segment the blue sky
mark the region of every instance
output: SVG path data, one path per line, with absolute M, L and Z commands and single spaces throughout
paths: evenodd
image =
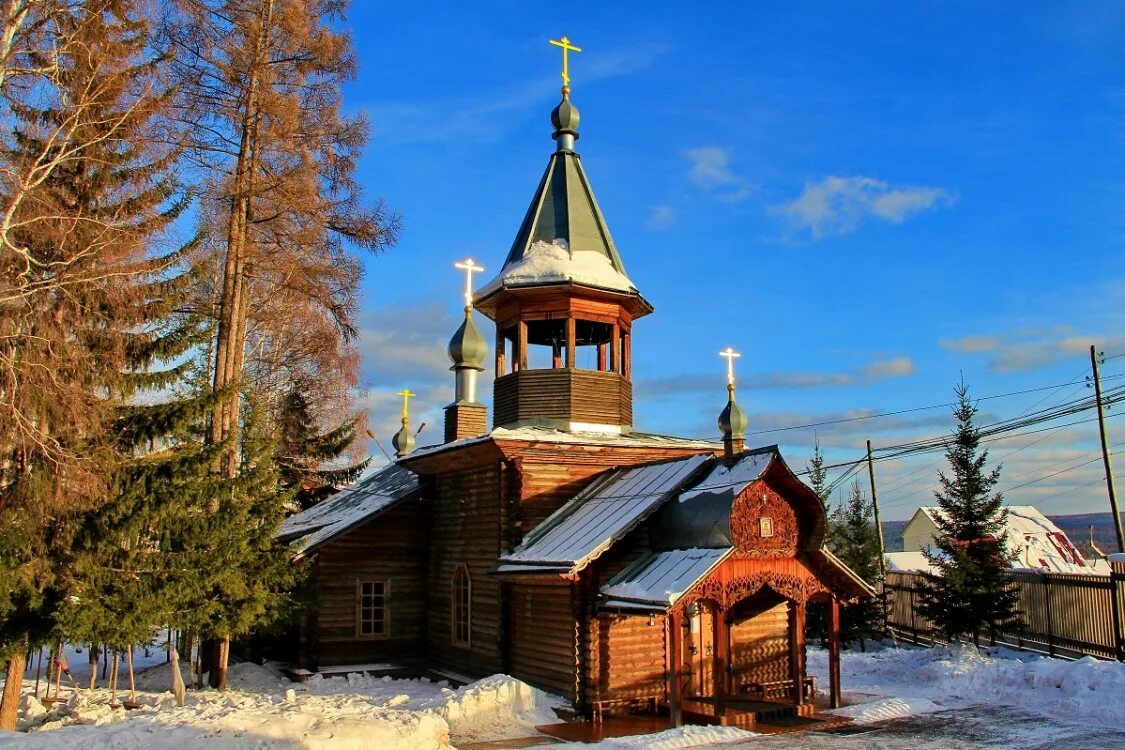
M 441 407 L 451 400 L 453 383 L 443 346 L 457 324 L 460 280 L 451 263 L 470 255 L 492 272 L 498 271 L 553 147 L 548 116 L 558 99 L 560 55 L 546 40 L 566 34 L 585 50 L 572 58 L 573 100 L 583 114 L 578 149 L 631 278 L 657 309 L 634 329 L 636 423 L 641 430 L 710 437 L 725 396 L 721 347 L 738 348 L 739 397 L 755 432 L 948 402 L 961 372 L 977 397 L 1069 383 L 1066 387 L 980 402 L 983 423 L 1087 393 L 1081 382 L 1092 341 L 1107 353 L 1104 376 L 1124 375 L 1125 323 L 1125 56 L 1125 3 L 980 3 L 714 4 L 694 10 L 681 3 L 514 3 L 355 5 L 350 14 L 361 74 L 345 91 L 348 108 L 366 112 L 374 131 L 359 175 L 370 198 L 382 198 L 403 217 L 399 246 L 365 264 L 362 353 L 372 422 L 384 446 L 397 426 L 396 391 L 406 386 L 420 394 L 412 422 L 428 422 L 420 443 L 440 439 Z M 1088 423 L 994 443 L 992 455 L 1004 463 L 1001 489 L 1036 480 L 1007 494 L 1009 502 L 1038 504 L 1047 514 L 1108 509 L 1097 450 L 1097 425 Z M 867 437 L 878 447 L 949 431 L 948 408 L 884 418 L 751 435 L 750 443 L 780 442 L 791 465 L 805 465 L 816 433 L 831 463 L 858 459 Z M 907 517 L 928 495 L 942 461 L 935 455 L 877 464 L 887 518 Z M 1125 422 L 1109 419 L 1111 442 L 1125 442 Z

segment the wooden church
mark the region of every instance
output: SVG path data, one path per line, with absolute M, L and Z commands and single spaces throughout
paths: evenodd
M 719 422 L 722 441 L 711 442 L 647 434 L 634 429 L 631 350 L 635 324 L 654 309 L 630 280 L 575 147 L 580 117 L 564 85 L 562 101 L 551 114 L 556 145 L 499 274 L 472 292 L 473 262 L 459 264 L 469 278 L 464 321 L 448 345 L 455 376 L 455 398 L 445 409 L 445 443 L 416 450 L 406 421 L 394 441 L 398 459 L 370 477 L 286 521 L 280 537 L 311 563 L 317 604 L 301 626 L 296 663 L 307 669 L 392 662 L 479 676 L 502 672 L 567 698 L 588 717 L 640 708 L 670 711 L 674 720 L 751 724 L 763 704 L 788 706 L 792 713 L 811 712 L 812 683 L 805 668 L 805 618 L 810 604 L 827 604 L 833 634 L 838 636 L 839 607 L 874 592 L 824 547 L 825 511 L 817 496 L 793 474 L 775 447 L 745 448 L 746 417 L 736 402 L 732 376 Z M 491 429 L 476 383 L 486 364 L 495 368 Z M 839 701 L 839 643 L 832 637 L 830 693 Z M 473 321 L 474 309 L 495 323 L 494 346 L 490 346 Z

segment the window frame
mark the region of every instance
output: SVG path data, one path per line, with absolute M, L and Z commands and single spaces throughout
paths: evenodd
M 472 596 L 473 582 L 466 563 L 458 563 L 454 568 L 450 581 L 451 628 L 450 635 L 452 644 L 456 647 L 469 649 L 472 644 Z M 459 638 L 460 626 L 463 620 L 465 638 Z M 461 588 L 459 584 L 464 581 L 464 601 L 461 600 Z
M 390 638 L 391 628 L 390 596 L 391 588 L 391 582 L 388 578 L 357 579 L 355 592 L 355 637 L 360 640 L 384 640 Z M 382 584 L 382 631 L 367 633 L 363 632 L 364 616 L 364 587 L 368 584 Z M 374 613 L 378 608 L 374 601 L 371 605 L 372 611 L 372 628 L 376 619 Z M 371 595 L 373 600 L 378 596 L 373 591 Z

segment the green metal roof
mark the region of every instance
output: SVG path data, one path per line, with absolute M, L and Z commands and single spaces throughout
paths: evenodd
M 599 207 L 578 154 L 568 149 L 561 149 L 552 155 L 505 262 L 505 266 L 521 261 L 534 242 L 552 243 L 559 239 L 565 240 L 570 252 L 591 251 L 604 255 L 616 271 L 627 276 L 623 263 L 614 244 L 604 217 Z

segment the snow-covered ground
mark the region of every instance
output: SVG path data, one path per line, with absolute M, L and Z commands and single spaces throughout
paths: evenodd
M 210 690 L 188 691 L 186 705 L 178 708 L 170 692 L 171 665 L 159 664 L 137 678 L 141 710 L 110 709 L 108 691 L 101 688 L 48 712 L 29 697 L 20 719 L 31 732 L 0 736 L 0 746 L 32 750 L 115 748 L 400 748 L 404 750 L 446 750 L 470 742 L 536 735 L 535 725 L 557 722 L 553 709 L 560 700 L 501 674 L 456 690 L 441 682 L 373 678 L 360 674 L 291 684 L 271 668 L 245 663 L 231 666 L 230 690 L 222 694 Z M 1004 737 L 1027 736 L 1044 740 L 1039 745 L 1019 742 L 1018 747 L 1054 747 L 1076 736 L 1101 737 L 1089 747 L 1125 747 L 1125 664 L 1084 660 L 1068 662 L 1005 650 L 984 654 L 965 646 L 929 650 L 904 647 L 843 654 L 843 682 L 850 705 L 840 711 L 863 726 L 891 720 L 875 742 L 861 738 L 811 734 L 786 739 L 786 748 L 847 747 L 1010 747 Z M 781 740 L 730 728 L 689 727 L 641 737 L 616 738 L 593 745 L 565 745 L 566 750 L 676 750 L 693 747 L 772 747 Z M 808 665 L 826 687 L 827 654 L 810 649 Z M 82 662 L 75 656 L 70 663 L 81 683 Z M 965 741 L 975 731 L 989 741 Z M 24 682 L 29 692 L 34 679 Z

